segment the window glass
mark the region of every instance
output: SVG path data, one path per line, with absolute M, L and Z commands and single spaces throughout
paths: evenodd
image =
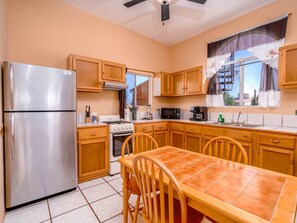
M 126 77 L 126 83 L 128 84 L 128 88 L 126 90 L 126 104 L 141 106 L 144 106 L 150 104 L 150 76 L 135 74 L 127 72 Z
M 232 54 L 228 59 L 226 65 L 221 68 L 219 72 L 219 77 L 220 83 L 224 96 L 224 100 L 225 106 L 258 106 L 258 100 L 260 81 L 261 76 L 262 64 L 259 60 L 252 56 L 250 52 L 246 50 L 238 51 Z

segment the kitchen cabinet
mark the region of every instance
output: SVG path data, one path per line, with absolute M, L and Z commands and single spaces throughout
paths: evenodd
M 182 72 L 176 72 L 178 73 L 173 73 L 172 76 L 172 90 L 173 88 L 172 95 L 175 96 L 182 95 L 184 92 L 185 87 L 184 86 L 184 73 Z
M 189 69 L 182 71 L 177 72 L 172 74 L 172 79 L 173 91 L 172 95 L 174 96 L 187 95 L 203 94 L 202 87 L 202 66 L 198 67 L 197 67 L 190 69 Z
M 258 133 L 257 138 L 257 142 L 258 154 L 257 159 L 258 163 L 257 164 L 259 167 L 291 175 L 294 175 L 295 151 L 295 137 L 291 136 L 277 134 L 263 133 Z
M 116 63 L 107 61 L 102 61 L 102 80 L 105 81 L 110 82 L 108 81 L 115 82 L 126 83 L 126 66 L 123 64 Z
M 150 135 L 153 135 L 153 127 L 152 123 L 138 123 L 134 125 L 135 131 L 135 133 L 146 133 Z
M 159 123 L 154 123 L 153 126 L 154 131 L 153 136 L 156 141 L 157 142 L 159 147 L 167 146 L 168 144 L 168 122 L 157 122 Z
M 170 96 L 172 93 L 172 75 L 168 73 L 163 72 L 159 72 L 159 73 L 154 74 L 154 96 Z
M 92 58 L 76 55 L 71 54 L 68 58 L 68 69 L 76 71 L 77 79 L 77 91 L 90 92 L 100 92 L 102 91 L 102 87 L 101 74 L 102 64 L 100 60 Z
M 296 61 L 297 55 L 297 43 L 293 45 L 285 46 L 280 48 L 279 51 L 279 66 L 278 70 L 279 74 L 279 88 L 297 88 L 297 65 Z
M 185 140 L 184 145 L 184 149 L 187 150 L 195 152 L 201 153 L 201 145 L 202 141 L 201 132 L 201 126 L 197 125 L 193 125 L 187 124 L 185 126 L 185 133 L 184 138 Z
M 255 164 L 255 146 L 253 142 L 254 142 L 254 133 L 251 131 L 246 130 L 230 129 L 226 129 L 224 135 L 232 138 L 236 140 L 242 145 L 246 152 L 248 156 L 248 164 L 251 165 Z
M 109 128 L 106 126 L 102 127 L 78 128 L 77 132 L 78 142 L 78 150 L 77 154 L 78 158 L 78 181 L 79 183 L 107 175 L 109 170 L 108 159 L 108 136 Z
M 213 138 L 220 136 L 223 136 L 224 134 L 224 128 L 213 127 L 207 126 L 203 126 L 202 129 L 202 149 L 203 149 L 207 142 Z
M 172 122 L 170 124 L 170 145 L 179 148 L 184 149 L 184 124 L 180 123 L 176 123 Z

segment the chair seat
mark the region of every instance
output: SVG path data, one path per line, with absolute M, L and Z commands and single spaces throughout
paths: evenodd
M 200 223 L 204 219 L 205 215 L 189 206 L 187 206 L 187 223 Z M 180 204 L 179 200 L 175 199 L 174 200 L 174 212 L 173 210 L 174 216 L 174 223 L 181 223 L 181 213 Z M 145 212 L 145 209 L 142 210 L 142 215 L 145 222 L 150 222 Z M 165 213 L 165 222 L 168 223 L 169 221 L 168 213 Z M 159 195 L 157 195 L 158 203 L 159 205 Z M 160 213 L 160 205 L 158 208 L 158 213 Z M 160 215 L 159 217 L 159 222 L 161 222 Z M 166 201 L 165 205 L 168 205 L 168 201 L 167 203 Z M 166 194 L 165 196 L 167 197 Z M 167 201 L 167 199 L 165 200 Z
M 128 188 L 131 194 L 137 195 L 141 195 L 141 192 L 136 180 L 136 179 L 133 175 L 129 180 L 128 184 Z

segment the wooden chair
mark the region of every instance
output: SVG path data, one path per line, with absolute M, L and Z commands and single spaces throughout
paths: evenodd
M 136 180 L 140 188 L 144 206 L 142 212 L 143 221 L 151 223 L 189 223 L 193 222 L 197 223 L 202 221 L 204 218 L 203 214 L 195 210 L 187 205 L 183 191 L 179 183 L 167 167 L 160 161 L 148 155 L 142 154 L 144 155 L 138 154 L 133 161 L 133 169 Z
M 122 146 L 122 158 L 126 155 L 130 156 L 132 153 L 135 154 L 146 151 L 158 148 L 158 145 L 154 138 L 147 134 L 143 133 L 134 133 L 134 134 L 128 137 L 124 142 Z M 131 194 L 136 195 L 137 195 L 135 209 L 131 209 L 129 205 L 129 213 L 133 223 L 137 222 L 138 213 L 139 209 L 141 196 L 141 192 L 139 187 L 134 176 L 130 174 L 128 182 L 128 201 L 129 199 Z M 133 213 L 134 211 L 134 215 L 133 217 Z
M 211 156 L 219 157 L 220 158 L 230 160 L 236 162 L 240 162 L 246 164 L 248 164 L 248 157 L 246 152 L 242 145 L 237 141 L 234 139 L 230 137 L 224 136 L 221 136 L 214 138 L 207 142 L 202 151 L 202 153 Z

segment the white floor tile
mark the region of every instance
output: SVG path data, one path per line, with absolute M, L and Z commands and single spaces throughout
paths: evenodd
M 123 208 L 122 201 L 122 197 L 118 194 L 114 194 L 116 195 L 111 196 L 96 202 L 92 203 L 91 205 L 94 211 L 98 217 L 100 221 L 104 221 L 117 215 L 121 213 L 122 213 L 122 206 Z
M 93 187 L 90 187 L 86 189 L 82 190 L 83 193 L 87 199 L 90 203 L 95 201 L 106 197 L 116 193 L 116 191 L 107 183 L 102 183 L 104 184 L 100 184 Z
M 117 192 L 121 192 L 122 190 L 122 178 L 117 178 L 119 179 L 113 180 L 108 182 Z
M 102 179 L 104 178 L 100 178 L 96 179 L 82 183 L 79 184 L 80 189 L 83 189 L 93 186 L 103 183 L 104 183 L 106 182 Z
M 117 216 L 110 219 L 103 223 L 119 223 L 123 222 L 123 215 L 121 214 L 119 215 L 117 215 Z M 137 222 L 138 223 L 144 223 L 144 222 L 141 215 L 138 215 Z M 128 222 L 133 222 L 129 220 Z M 130 220 L 130 216 L 129 214 L 129 218 Z
M 119 174 L 115 174 L 117 175 L 110 176 L 110 175 L 104 177 L 103 176 L 104 180 L 109 181 L 120 178 L 122 176 Z
M 48 208 L 47 202 L 44 202 L 24 208 L 9 212 L 6 213 L 4 223 L 28 223 L 26 222 L 35 223 L 39 223 L 43 221 L 47 220 L 50 218 Z
M 55 223 L 97 223 L 99 222 L 94 213 L 89 206 L 85 206 L 81 208 L 80 208 L 56 217 L 52 219 L 52 222 Z
M 129 200 L 129 204 L 133 206 L 134 208 L 136 205 L 137 195 L 131 194 Z M 140 198 L 140 208 L 142 203 L 142 198 Z M 123 193 L 121 191 L 120 195 L 123 197 Z
M 87 202 L 83 196 L 80 191 L 75 191 L 77 192 L 72 192 L 64 195 L 57 198 L 53 198 L 49 200 L 49 205 L 51 213 L 51 216 L 54 217 L 77 208 L 87 205 Z

